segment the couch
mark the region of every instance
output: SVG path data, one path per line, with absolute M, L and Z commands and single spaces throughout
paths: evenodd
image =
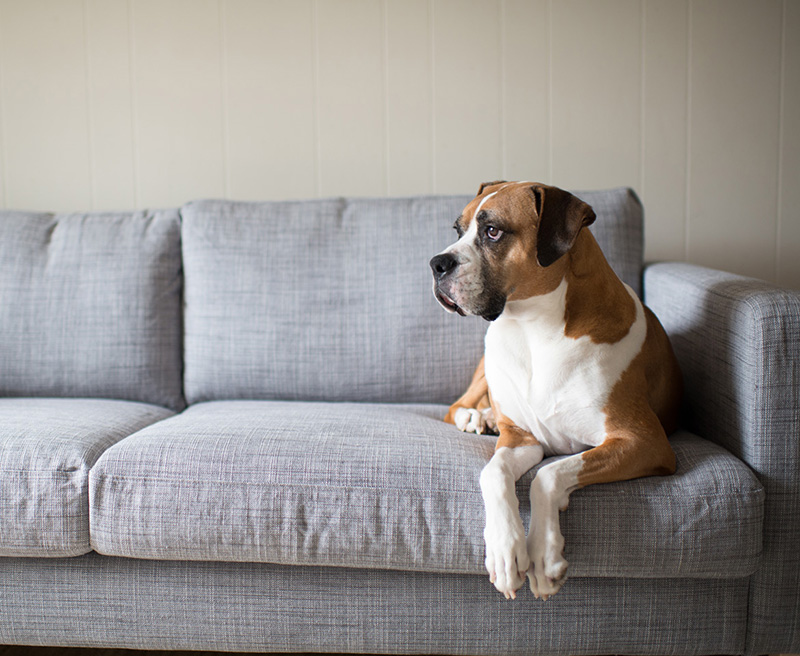
M 211 200 L 160 211 L 66 214 L 4 211 L 0 216 L 0 644 L 232 651 L 487 654 L 753 654 L 800 651 L 800 293 L 686 263 L 643 264 L 643 208 L 632 190 L 579 192 L 599 216 L 592 230 L 618 274 L 648 302 L 669 332 L 684 373 L 686 390 L 682 428 L 670 438 L 677 457 L 677 474 L 579 489 L 561 518 L 571 576 L 560 593 L 545 603 L 524 589 L 514 602 L 495 592 L 484 571 L 479 473 L 493 452 L 494 437 L 466 434 L 441 421 L 448 405 L 464 390 L 482 353 L 483 319 L 448 316 L 433 299 L 428 260 L 456 238 L 451 226 L 470 197 L 437 196 L 396 199 L 337 199 L 253 203 Z M 524 523 L 531 521 L 527 495 L 535 470 L 517 484 Z

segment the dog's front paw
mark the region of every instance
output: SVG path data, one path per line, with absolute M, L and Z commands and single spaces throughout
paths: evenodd
M 515 599 L 517 590 L 524 585 L 526 573 L 530 564 L 522 523 L 519 517 L 497 517 L 488 520 L 484 534 L 486 550 L 485 565 L 491 581 L 497 590 L 503 594 L 506 599 Z
M 568 562 L 563 558 L 563 549 L 564 543 L 560 531 L 555 532 L 544 530 L 542 526 L 536 527 L 532 525 L 527 542 L 530 565 L 527 575 L 529 580 L 531 590 L 535 597 L 547 600 L 559 591 L 567 579 Z
M 568 567 L 567 561 L 562 558 L 549 563 L 541 560 L 535 563 L 532 562 L 527 575 L 529 580 L 531 591 L 537 599 L 547 600 L 559 591 L 567 579 L 566 575 Z
M 469 432 L 478 434 L 491 433 L 496 433 L 496 424 L 493 412 L 491 408 L 487 408 L 481 411 L 474 408 L 462 408 L 456 410 L 453 417 L 456 427 L 463 432 Z

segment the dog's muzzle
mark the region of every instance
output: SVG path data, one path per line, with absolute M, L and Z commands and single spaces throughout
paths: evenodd
M 462 316 L 466 314 L 458 305 L 442 288 L 443 284 L 458 266 L 458 260 L 456 256 L 451 253 L 442 253 L 431 258 L 430 265 L 434 278 L 434 294 L 438 302 L 449 312 L 455 312 Z

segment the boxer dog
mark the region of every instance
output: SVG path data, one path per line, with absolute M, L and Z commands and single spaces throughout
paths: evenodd
M 485 564 L 492 583 L 507 598 L 515 598 L 527 575 L 533 595 L 546 600 L 563 586 L 568 567 L 558 518 L 573 491 L 586 485 L 674 473 L 676 459 L 666 436 L 676 428 L 682 378 L 668 338 L 656 317 L 613 272 L 588 228 L 597 217 L 589 205 L 557 187 L 527 182 L 485 182 L 454 224 L 459 240 L 431 260 L 436 298 L 448 312 L 481 316 L 491 322 L 485 337 L 485 352 L 468 389 L 450 408 L 445 420 L 466 432 L 498 434 L 495 452 L 479 477 L 485 508 Z M 514 483 L 545 456 L 567 455 L 540 468 L 530 486 L 531 522 L 526 540 Z

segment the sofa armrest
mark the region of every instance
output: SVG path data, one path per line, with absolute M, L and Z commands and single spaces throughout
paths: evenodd
M 646 268 L 644 281 L 645 301 L 658 317 L 669 334 L 684 373 L 686 392 L 683 420 L 686 427 L 720 444 L 748 463 L 758 474 L 769 478 L 772 467 L 780 462 L 783 468 L 791 460 L 800 472 L 800 417 L 798 409 L 800 398 L 800 292 L 780 289 L 760 281 L 702 267 L 680 263 L 658 263 Z
M 683 421 L 685 427 L 727 448 L 755 471 L 766 491 L 762 566 L 752 580 L 748 618 L 748 653 L 800 653 L 800 465 L 800 292 L 775 287 L 757 280 L 683 263 L 658 263 L 646 268 L 644 280 L 645 301 L 660 319 L 670 337 L 684 375 L 685 391 Z

